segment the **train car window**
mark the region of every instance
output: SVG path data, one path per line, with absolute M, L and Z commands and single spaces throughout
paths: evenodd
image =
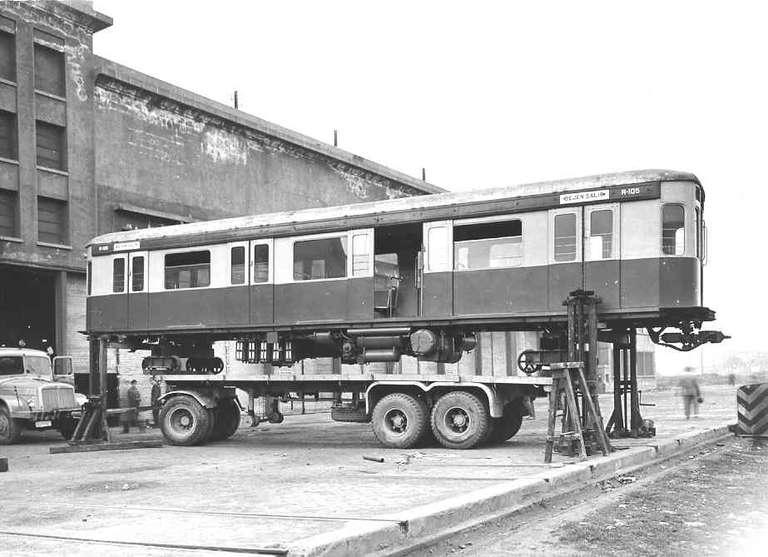
M 557 214 L 554 219 L 554 258 L 556 262 L 562 262 L 575 261 L 577 256 L 577 244 L 576 217 L 575 213 Z
M 701 258 L 702 252 L 702 229 L 700 213 L 700 210 L 697 206 L 695 209 L 695 221 L 696 257 Z
M 144 291 L 144 256 L 137 256 L 132 259 L 131 272 L 132 282 L 131 290 L 134 292 Z
M 682 205 L 674 204 L 663 205 L 662 214 L 662 251 L 664 255 L 683 255 L 685 248 L 685 220 L 684 209 Z
M 261 244 L 254 246 L 254 272 L 253 283 L 264 283 L 269 281 L 269 245 Z
M 427 250 L 428 254 L 427 261 L 427 267 L 429 271 L 447 270 L 448 261 L 448 228 L 445 226 L 437 226 L 429 228 Z
M 210 283 L 210 250 L 169 254 L 165 255 L 165 288 L 170 289 L 193 288 L 208 287 Z
M 87 294 L 89 297 L 92 293 L 92 262 L 89 261 L 87 265 Z
M 599 210 L 591 212 L 590 216 L 589 259 L 593 260 L 608 259 L 612 257 L 613 237 L 613 211 L 609 209 L 607 210 Z
M 245 246 L 237 246 L 231 248 L 231 285 L 245 284 Z
M 313 240 L 301 241 L 294 242 L 294 280 L 298 281 L 340 278 L 347 277 L 347 237 L 337 237 Z
M 519 219 L 509 221 L 459 226 L 454 225 L 454 269 L 457 271 L 521 266 L 523 259 L 522 223 Z
M 125 259 L 121 257 L 113 260 L 113 287 L 112 289 L 113 293 L 120 293 L 124 292 L 125 288 Z
M 369 238 L 367 234 L 354 234 L 352 241 L 352 276 L 356 277 L 368 275 L 370 268 L 370 259 Z

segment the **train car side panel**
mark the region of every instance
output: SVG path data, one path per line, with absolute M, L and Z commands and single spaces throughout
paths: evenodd
M 659 305 L 666 308 L 673 307 L 693 307 L 698 305 L 700 297 L 699 291 L 700 279 L 700 266 L 698 258 L 684 258 L 677 257 L 660 259 L 658 284 L 659 282 L 660 300 Z
M 455 272 L 454 277 L 454 308 L 456 315 L 529 313 L 536 311 L 546 311 L 547 303 L 547 266 L 493 269 L 463 272 Z

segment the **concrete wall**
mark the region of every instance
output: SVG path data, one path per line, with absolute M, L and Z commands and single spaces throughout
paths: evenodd
M 83 330 L 85 275 L 84 247 L 93 236 L 116 229 L 116 210 L 129 210 L 167 220 L 188 221 L 424 194 L 443 190 L 396 171 L 215 102 L 92 54 L 92 34 L 113 24 L 110 18 L 94 11 L 87 0 L 0 2 L 0 28 L 16 36 L 16 82 L 0 81 L 0 109 L 18 115 L 18 160 L 0 160 L 0 188 L 18 193 L 18 233 L 11 237 L 0 237 L 0 263 L 57 271 L 56 351 L 74 355 L 79 365 L 88 366 L 87 345 L 78 331 Z M 62 173 L 36 167 L 35 119 L 66 127 L 68 165 Z M 34 91 L 34 42 L 62 51 L 65 59 L 65 93 L 61 98 Z M 37 199 L 40 194 L 67 202 L 69 233 L 63 245 L 44 245 L 38 241 Z

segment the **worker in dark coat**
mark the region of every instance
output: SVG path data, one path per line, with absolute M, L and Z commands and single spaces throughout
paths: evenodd
M 127 405 L 129 410 L 125 414 L 125 419 L 123 423 L 123 433 L 128 433 L 130 429 L 130 426 L 134 426 L 138 427 L 138 416 L 141 399 L 141 395 L 137 387 L 137 381 L 132 379 L 131 385 L 127 392 Z
M 161 385 L 160 383 L 161 379 L 157 377 L 153 377 L 153 382 L 151 390 L 151 402 L 153 418 L 153 427 L 159 427 L 159 416 L 160 406 L 159 399 L 162 393 Z

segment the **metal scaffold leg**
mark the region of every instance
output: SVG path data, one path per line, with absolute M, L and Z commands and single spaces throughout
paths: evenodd
M 550 399 L 548 430 L 544 462 L 551 462 L 552 452 L 556 449 L 565 454 L 579 454 L 582 459 L 589 454 L 599 450 L 605 455 L 612 450 L 604 428 L 598 399 L 597 352 L 597 306 L 599 299 L 590 291 L 577 290 L 571 293 L 565 303 L 568 313 L 568 362 L 557 363 L 550 366 L 553 371 L 553 383 Z M 556 446 L 555 429 L 558 410 L 562 410 L 561 432 Z
M 146 441 L 113 443 L 107 420 L 107 341 L 106 338 L 90 339 L 90 357 L 91 369 L 89 381 L 89 396 L 68 446 L 50 448 L 50 454 L 107 450 L 158 447 L 163 446 L 161 441 Z
M 644 420 L 640 411 L 640 394 L 638 389 L 637 372 L 637 339 L 636 328 L 620 331 L 614 331 L 610 338 L 613 345 L 613 368 L 614 390 L 613 396 L 614 406 L 612 414 L 606 426 L 606 431 L 609 436 L 614 438 L 623 437 L 650 437 L 655 435 L 655 428 L 651 420 Z

